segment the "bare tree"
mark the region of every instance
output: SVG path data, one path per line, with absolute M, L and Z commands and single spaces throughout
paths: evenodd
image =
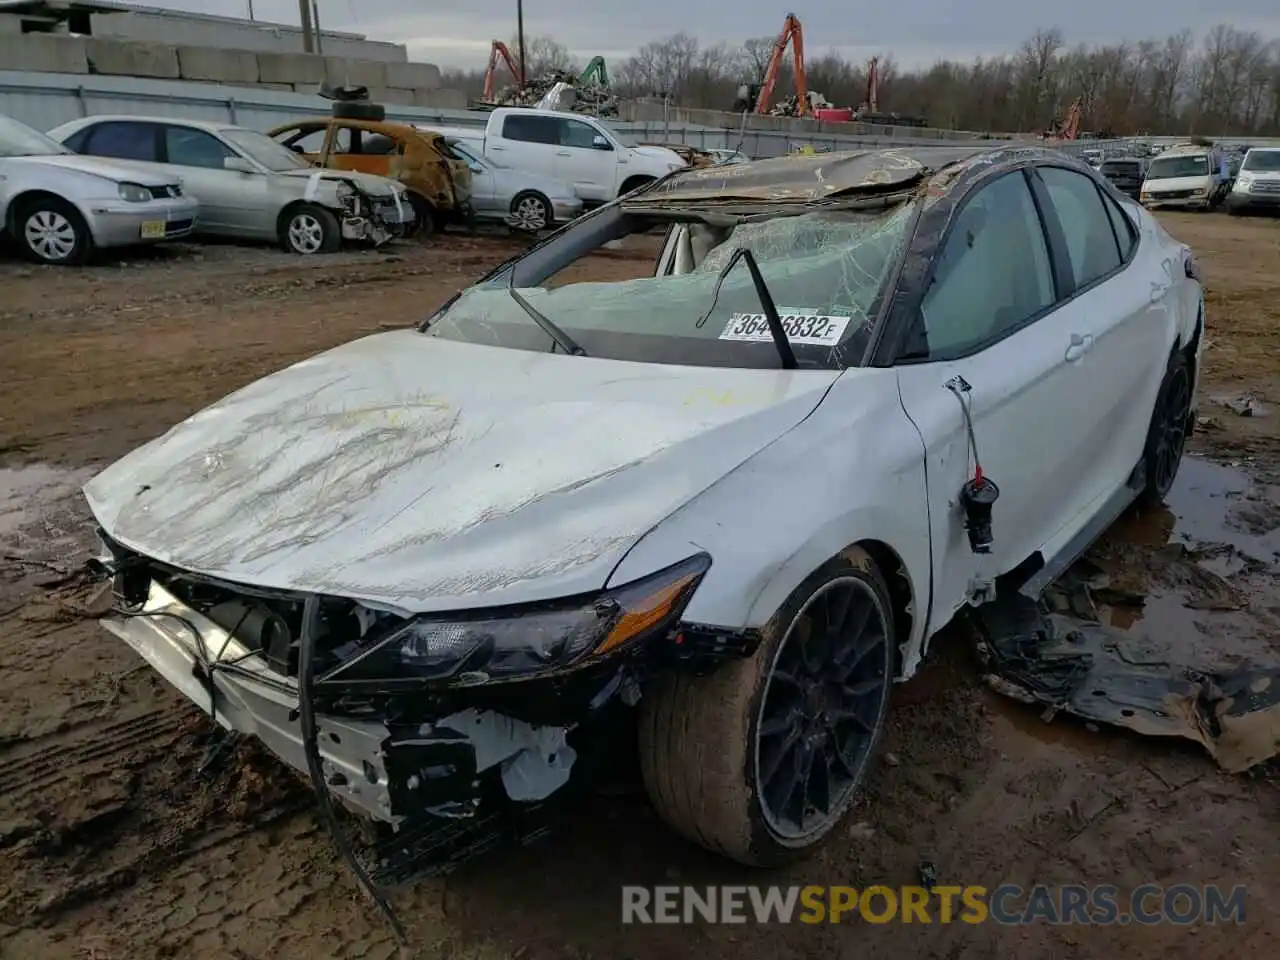
M 1073 100 L 1081 98 L 1085 128 L 1095 132 L 1280 136 L 1280 42 L 1223 24 L 1208 31 L 1197 50 L 1188 31 L 1149 40 L 1065 49 L 1060 29 L 1041 29 L 1010 56 L 977 59 L 968 63 L 943 60 L 919 71 L 896 68 L 888 52 L 880 58 L 880 110 L 923 115 L 936 125 L 969 130 L 1036 131 L 1061 118 Z M 774 37 L 752 38 L 738 46 L 703 46 L 689 34 L 680 33 L 645 45 L 624 62 L 610 65 L 617 91 L 626 96 L 665 93 L 682 106 L 728 109 L 739 82 L 760 82 L 774 50 Z M 863 101 L 867 67 L 831 50 L 807 61 L 808 86 L 838 104 L 856 107 Z M 526 43 L 532 73 L 574 65 L 569 51 L 552 37 L 536 37 Z M 484 64 L 471 71 L 449 71 L 446 82 L 475 96 L 480 90 Z M 794 67 L 788 55 L 778 75 L 777 97 L 794 90 Z

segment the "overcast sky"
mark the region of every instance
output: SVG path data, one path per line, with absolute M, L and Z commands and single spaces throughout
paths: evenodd
M 834 48 L 850 59 L 862 59 L 875 53 L 891 53 L 901 66 L 922 66 L 944 57 L 962 59 L 1011 52 L 1039 27 L 1061 26 L 1069 44 L 1108 42 L 1170 33 L 1186 27 L 1199 33 L 1218 22 L 1280 38 L 1280 0 L 1163 0 L 1129 5 L 1115 0 L 1032 0 L 969 0 L 965 3 L 931 0 L 896 0 L 890 3 L 851 3 L 847 0 L 786 0 L 803 23 L 806 52 L 817 56 Z M 584 61 L 595 54 L 619 61 L 645 43 L 684 29 L 709 45 L 778 33 L 787 10 L 784 5 L 756 0 L 524 0 L 526 35 L 551 34 Z M 516 31 L 515 0 L 318 0 L 322 28 L 346 30 L 407 45 L 411 59 L 435 62 L 444 67 L 483 68 L 492 38 L 508 39 Z M 152 0 L 144 5 L 245 17 L 251 1 L 257 19 L 292 24 L 300 22 L 298 0 Z

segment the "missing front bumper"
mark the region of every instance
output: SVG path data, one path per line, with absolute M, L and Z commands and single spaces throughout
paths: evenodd
M 409 820 L 474 816 L 486 781 L 516 803 L 540 802 L 568 782 L 577 755 L 566 739 L 571 727 L 537 726 L 490 709 L 456 709 L 430 722 L 399 723 L 384 717 L 357 719 L 316 712 L 316 733 L 324 780 L 333 796 L 350 809 L 372 819 L 397 826 Z M 126 642 L 168 681 L 227 730 L 255 736 L 280 759 L 306 776 L 308 769 L 299 714 L 297 682 L 269 668 L 264 658 L 153 580 L 144 606 L 135 614 L 115 614 L 102 620 L 105 628 Z

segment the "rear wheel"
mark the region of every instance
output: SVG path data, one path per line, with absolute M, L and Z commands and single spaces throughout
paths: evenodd
M 514 229 L 524 233 L 537 233 L 547 228 L 552 223 L 552 212 L 549 202 L 537 193 L 523 193 L 513 199 L 510 210 L 511 216 L 511 225 Z
M 1190 431 L 1191 389 L 1191 371 L 1185 354 L 1179 349 L 1172 357 L 1161 385 L 1153 412 L 1144 454 L 1145 482 L 1142 497 L 1148 503 L 1162 503 L 1174 484 Z
M 14 216 L 14 234 L 24 254 L 30 259 L 40 263 L 55 265 L 77 265 L 85 262 L 93 249 L 92 235 L 83 217 L 72 204 L 55 196 L 42 196 L 22 202 Z
M 340 226 L 334 214 L 325 208 L 312 203 L 303 203 L 287 209 L 279 219 L 280 243 L 284 251 L 305 255 L 336 252 L 341 246 Z
M 661 816 L 676 830 L 704 846 L 747 865 L 773 865 L 811 852 L 836 826 L 852 802 L 884 719 L 892 673 L 893 626 L 889 595 L 880 573 L 867 553 L 853 547 L 815 572 L 790 596 L 772 622 L 768 637 L 750 659 L 728 664 L 709 676 L 669 675 L 642 701 L 641 740 L 642 770 L 649 795 Z

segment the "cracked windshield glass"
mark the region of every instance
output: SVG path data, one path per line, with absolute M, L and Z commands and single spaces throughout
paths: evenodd
M 611 241 L 612 245 L 650 243 L 654 259 L 641 265 L 647 275 L 607 281 L 572 281 L 583 262 L 608 259 L 610 243 L 591 251 L 537 285 L 514 288 L 527 305 L 566 333 L 591 356 L 640 361 L 717 365 L 777 366 L 777 354 L 761 302 L 746 263 L 739 260 L 716 291 L 719 276 L 738 248 L 751 250 L 802 367 L 833 367 L 855 361 L 866 341 L 869 314 L 911 223 L 912 202 L 873 212 L 820 211 L 720 226 L 697 220 Z M 550 340 L 507 288 L 508 275 L 505 271 L 487 284 L 466 290 L 427 330 L 431 335 L 477 343 L 542 351 L 551 349 Z M 558 242 L 576 243 L 571 231 Z M 651 223 L 635 218 L 638 230 Z

